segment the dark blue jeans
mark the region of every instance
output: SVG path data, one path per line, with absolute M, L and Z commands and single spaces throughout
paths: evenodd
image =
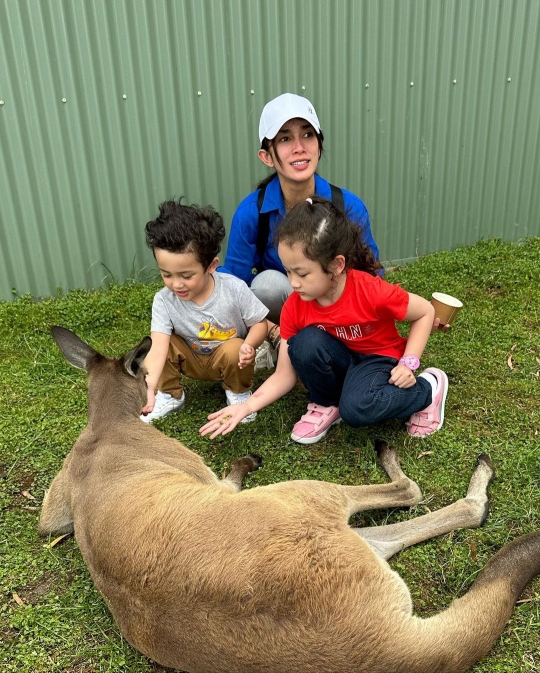
M 409 388 L 400 388 L 388 383 L 391 370 L 398 364 L 395 358 L 376 355 L 364 355 L 352 352 L 343 343 L 323 330 L 310 325 L 288 340 L 288 352 L 294 368 L 309 392 L 310 401 L 323 406 L 338 406 L 343 420 L 352 427 L 358 427 L 396 418 L 406 418 L 432 404 L 432 387 L 426 379 L 418 378 L 416 384 Z

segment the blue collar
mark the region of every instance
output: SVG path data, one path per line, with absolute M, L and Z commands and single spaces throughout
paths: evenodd
M 263 203 L 261 209 L 261 213 L 265 213 L 273 211 L 278 211 L 284 218 L 286 214 L 285 204 L 278 176 L 277 176 L 267 185 Z M 316 173 L 315 176 L 315 193 L 323 198 L 331 199 L 331 191 L 330 184 Z

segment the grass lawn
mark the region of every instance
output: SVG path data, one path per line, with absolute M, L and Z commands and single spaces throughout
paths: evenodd
M 428 298 L 436 290 L 459 296 L 465 305 L 450 332 L 431 335 L 421 366 L 438 366 L 447 372 L 450 383 L 444 428 L 427 439 L 409 438 L 401 420 L 355 430 L 342 423 L 317 444 L 305 447 L 289 440 L 292 425 L 304 411 L 306 400 L 300 387 L 259 414 L 255 423 L 242 425 L 227 437 L 212 441 L 197 434 L 208 413 L 224 406 L 224 396 L 219 384 L 186 381 L 186 407 L 156 425 L 198 452 L 219 475 L 234 457 L 250 452 L 263 456 L 264 468 L 247 478 L 246 487 L 295 478 L 317 478 L 347 484 L 385 481 L 385 476 L 375 463 L 373 440 L 382 436 L 398 449 L 405 472 L 421 485 L 425 501 L 411 510 L 392 510 L 358 516 L 365 525 L 399 521 L 443 506 L 464 495 L 478 453 L 490 453 L 496 470 L 488 519 L 481 529 L 458 531 L 404 551 L 389 562 L 411 588 L 416 614 L 430 616 L 464 593 L 488 559 L 503 543 L 540 527 L 540 239 L 526 239 L 514 245 L 491 239 L 470 247 L 428 256 L 407 268 L 390 273 L 386 278 Z M 68 327 L 102 353 L 119 356 L 136 344 L 149 330 L 152 297 L 159 285 L 126 284 L 99 291 L 77 291 L 37 302 L 26 296 L 0 306 L 0 669 L 4 672 L 143 672 L 165 670 L 135 652 L 121 637 L 98 593 L 94 589 L 72 536 L 51 547 L 37 535 L 37 521 L 44 492 L 86 422 L 86 376 L 66 363 L 48 331 L 53 324 Z M 526 588 L 509 624 L 489 655 L 473 669 L 477 673 L 540 671 L 540 582 L 538 578 Z M 260 384 L 269 372 L 256 372 L 256 383 Z

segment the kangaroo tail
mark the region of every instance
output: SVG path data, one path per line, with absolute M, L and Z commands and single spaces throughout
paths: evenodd
M 452 603 L 447 610 L 431 618 L 424 620 L 412 618 L 415 623 L 414 634 L 407 650 L 411 657 L 406 656 L 407 664 L 403 659 L 395 670 L 413 673 L 460 673 L 466 671 L 489 651 L 503 630 L 512 613 L 516 602 L 528 582 L 540 573 L 540 531 L 520 537 L 506 545 L 492 557 L 466 594 Z

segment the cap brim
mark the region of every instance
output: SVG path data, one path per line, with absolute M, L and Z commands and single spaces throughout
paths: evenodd
M 288 121 L 293 118 L 304 119 L 307 122 L 313 127 L 317 134 L 321 133 L 320 132 L 320 127 L 311 120 L 301 115 L 296 115 L 293 117 L 287 115 L 282 118 L 278 121 L 273 124 L 262 136 L 260 134 L 260 143 L 266 138 L 270 140 L 274 138 L 278 133 L 283 125 Z

